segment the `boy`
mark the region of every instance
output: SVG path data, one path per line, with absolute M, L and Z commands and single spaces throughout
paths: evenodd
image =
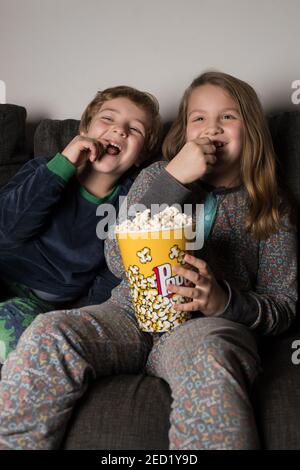
M 89 303 L 100 303 L 109 298 L 111 290 L 120 282 L 108 271 L 104 256 L 104 240 L 97 237 L 95 228 L 100 219 L 96 215 L 97 205 L 110 202 L 118 211 L 118 196 L 126 195 L 133 181 L 127 171 L 134 165 L 138 166 L 156 150 L 161 128 L 158 104 L 153 96 L 130 87 L 120 86 L 99 92 L 83 113 L 79 128 L 80 134 L 73 139 L 62 152 L 50 160 L 45 158 L 36 158 L 27 163 L 11 181 L 0 191 L 0 280 L 5 282 L 14 297 L 0 303 L 0 363 L 4 362 L 9 352 L 14 349 L 21 334 L 39 313 L 70 305 L 90 288 Z

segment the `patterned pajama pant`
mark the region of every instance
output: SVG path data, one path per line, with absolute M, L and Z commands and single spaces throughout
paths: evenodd
M 260 368 L 254 339 L 246 327 L 221 318 L 195 318 L 176 328 L 172 333 L 163 335 L 153 341 L 151 336 L 139 331 L 135 319 L 110 300 L 102 305 L 48 313 L 38 316 L 22 336 L 15 351 L 10 354 L 2 369 L 2 379 L 0 383 L 0 449 L 54 449 L 59 447 L 74 406 L 79 398 L 84 394 L 90 381 L 98 377 L 124 373 L 138 373 L 146 367 L 148 373 L 162 378 L 168 382 L 171 388 L 173 400 L 170 422 L 170 449 L 254 449 L 260 447 L 248 393 L 252 383 Z
M 4 362 L 10 352 L 14 350 L 20 337 L 24 331 L 31 323 L 38 314 L 52 310 L 55 308 L 51 303 L 38 298 L 28 287 L 15 283 L 11 283 L 6 287 L 9 291 L 9 298 L 4 301 L 0 302 L 0 365 Z

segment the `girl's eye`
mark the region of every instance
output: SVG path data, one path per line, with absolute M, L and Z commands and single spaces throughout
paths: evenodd
M 226 120 L 236 119 L 235 118 L 235 116 L 231 115 L 232 114 L 227 114 L 222 117 Z
M 102 116 L 102 120 L 105 120 L 111 122 L 112 120 L 112 118 L 108 116 Z
M 194 122 L 203 122 L 204 120 L 205 119 L 201 116 L 197 117 L 194 119 Z
M 135 133 L 137 133 L 141 135 L 143 135 L 142 131 L 139 129 L 134 127 L 130 127 L 130 130 Z

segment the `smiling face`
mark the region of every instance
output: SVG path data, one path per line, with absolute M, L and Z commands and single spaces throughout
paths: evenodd
M 93 169 L 99 172 L 119 176 L 129 169 L 132 165 L 136 163 L 143 147 L 146 135 L 147 115 L 145 111 L 133 103 L 130 99 L 123 97 L 119 97 L 105 101 L 99 110 L 92 119 L 87 132 L 81 132 L 81 134 L 97 140 L 103 144 L 107 151 L 100 160 L 92 163 Z
M 216 186 L 232 186 L 240 183 L 240 159 L 242 151 L 243 139 L 243 125 L 238 106 L 234 99 L 222 88 L 218 86 L 209 84 L 205 84 L 198 87 L 193 90 L 188 101 L 187 116 L 186 141 L 190 141 L 200 137 L 209 137 L 217 148 L 216 153 L 217 161 L 214 166 L 212 172 L 204 177 L 203 179 Z

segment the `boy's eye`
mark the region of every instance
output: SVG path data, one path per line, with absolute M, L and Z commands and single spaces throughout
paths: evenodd
M 236 117 L 230 114 L 226 114 L 222 117 L 226 120 L 236 119 L 234 118 Z
M 205 119 L 201 116 L 199 116 L 193 119 L 195 120 L 192 121 L 197 122 L 201 122 Z
M 113 119 L 109 116 L 102 116 L 102 120 L 105 120 L 111 122 Z

